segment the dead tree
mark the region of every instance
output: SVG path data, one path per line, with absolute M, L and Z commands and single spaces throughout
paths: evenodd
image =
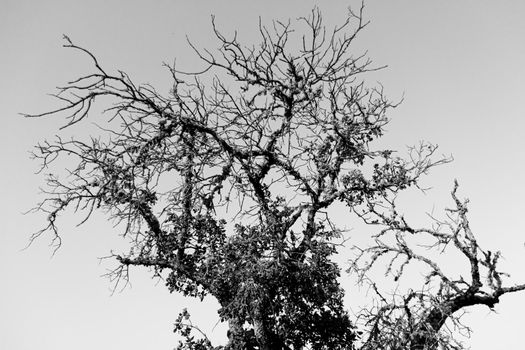
M 220 303 L 219 317 L 229 325 L 227 349 L 353 349 L 358 332 L 341 302 L 344 293 L 339 284 L 340 267 L 331 260 L 343 231 L 334 225 L 329 208 L 340 201 L 367 220 L 375 215 L 387 228 L 379 237 L 395 231 L 397 245 L 379 244 L 361 252 L 376 255 L 391 253 L 426 263 L 432 270 L 429 280 L 440 279 L 443 285 L 435 300 L 415 291 L 402 298 L 403 304 L 386 305 L 366 315 L 373 324 L 363 348 L 395 348 L 385 330 L 397 331 L 385 326 L 393 313 L 405 312 L 401 333 L 411 339 L 412 349 L 427 345 L 452 313 L 474 303 L 493 304 L 502 293 L 514 291 L 522 287 L 504 288 L 495 267 L 499 254 L 481 253 L 468 231 L 463 206 L 458 201 L 459 232 L 447 235 L 434 231 L 423 231 L 443 244 L 454 242 L 473 264 L 473 281 L 450 281 L 427 257 L 416 255 L 404 242 L 405 233 L 420 234 L 397 215 L 386 217 L 377 210 L 377 203 L 387 203 L 393 195 L 417 183 L 422 174 L 447 159 L 432 159 L 437 147 L 421 144 L 414 156 L 405 161 L 389 149 L 374 149 L 374 141 L 383 135 L 388 110 L 397 105 L 386 98 L 381 87 L 367 87 L 363 74 L 375 69 L 364 54 L 354 55 L 350 50 L 358 34 L 367 26 L 360 11 L 350 12 L 345 22 L 331 29 L 325 27 L 317 10 L 294 23 L 274 21 L 270 27 L 259 26 L 260 40 L 257 45 L 245 46 L 236 35 L 228 36 L 212 26 L 219 45 L 217 52 L 192 47 L 204 66 L 202 73 L 183 73 L 173 66 L 166 66 L 174 81 L 170 93 L 162 94 L 152 86 L 136 84 L 124 71 L 109 72 L 91 52 L 67 39 L 64 46 L 91 57 L 95 70 L 60 87 L 56 97 L 64 103 L 61 108 L 27 117 L 66 116 L 65 130 L 78 130 L 88 119 L 107 122 L 98 135 L 67 139 L 61 137 L 39 144 L 34 154 L 47 174 L 58 158 L 71 164 L 66 177 L 56 170 L 47 177 L 46 198 L 36 207 L 47 214 L 47 226 L 32 237 L 52 232 L 57 248 L 61 244 L 56 222 L 67 207 L 84 214 L 83 223 L 97 210 L 109 214 L 130 244 L 129 251 L 113 255 L 118 265 L 109 276 L 116 281 L 126 280 L 131 266 L 147 267 L 174 292 L 193 297 L 213 296 Z M 178 349 L 213 349 L 207 337 L 193 337 L 198 328 L 189 323 L 187 310 L 178 316 L 175 328 L 186 338 Z M 478 269 L 480 265 L 488 267 L 493 294 L 483 294 Z M 107 107 L 101 116 L 93 116 L 94 104 Z M 421 299 L 420 315 L 407 306 Z M 364 275 L 367 267 L 356 270 Z
M 434 219 L 434 225 L 430 228 L 417 228 L 409 224 L 402 214 L 398 213 L 394 199 L 379 202 L 369 202 L 367 210 L 360 213 L 361 217 L 369 224 L 383 226 L 382 230 L 374 237 L 376 243 L 366 248 L 356 247 L 357 256 L 349 270 L 357 275 L 362 283 L 368 285 L 377 297 L 375 306 L 364 310 L 360 314 L 361 322 L 366 328 L 363 345 L 359 349 L 408 349 L 412 350 L 435 349 L 463 349 L 462 344 L 454 338 L 454 331 L 465 331 L 470 334 L 470 329 L 461 322 L 461 315 L 469 306 L 484 305 L 492 309 L 499 302 L 502 295 L 525 290 L 525 284 L 512 285 L 503 282 L 509 275 L 499 270 L 497 265 L 502 253 L 483 249 L 478 244 L 474 234 L 471 230 L 467 216 L 467 200 L 461 201 L 457 196 L 458 183 L 456 181 L 451 195 L 455 206 L 446 210 L 446 220 Z M 424 274 L 421 284 L 405 291 L 386 294 L 378 284 L 377 280 L 370 280 L 369 275 L 374 268 L 385 269 L 387 275 L 397 282 L 405 276 L 406 270 L 411 265 L 417 265 L 420 272 Z M 439 259 L 453 254 L 454 249 L 461 256 L 468 267 L 466 275 L 459 266 L 454 272 L 445 273 Z

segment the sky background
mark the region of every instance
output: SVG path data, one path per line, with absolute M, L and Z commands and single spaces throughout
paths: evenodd
M 177 344 L 171 327 L 179 311 L 186 306 L 213 339 L 224 339 L 223 328 L 216 326 L 215 305 L 211 301 L 203 305 L 169 294 L 163 283 L 151 280 L 145 271 L 133 270 L 131 286 L 111 296 L 111 283 L 101 277 L 112 264 L 98 259 L 124 246 L 112 227 L 101 214 L 84 226 L 75 227 L 79 217 L 69 216 L 63 220 L 63 245 L 53 258 L 49 237 L 44 237 L 25 250 L 30 234 L 42 226 L 44 216 L 23 214 L 42 198 L 38 189 L 43 183 L 42 176 L 34 174 L 39 165 L 28 158 L 32 146 L 46 138 L 52 138 L 63 121 L 58 118 L 24 119 L 18 113 L 39 113 L 58 105 L 48 94 L 57 86 L 93 69 L 87 58 L 72 50 L 62 49 L 62 34 L 67 34 L 74 42 L 91 50 L 108 70 L 123 69 L 137 82 L 152 83 L 161 91 L 169 91 L 169 76 L 161 64 L 177 58 L 177 66 L 189 70 L 200 67 L 186 43 L 186 34 L 200 47 L 215 48 L 211 34 L 210 15 L 215 13 L 217 25 L 227 33 L 237 29 L 242 41 L 252 43 L 256 34 L 258 17 L 267 23 L 273 19 L 285 20 L 307 15 L 314 5 L 319 5 L 328 27 L 341 22 L 348 6 L 357 2 L 339 1 L 181 1 L 70 1 L 0 0 L 0 103 L 3 123 L 0 141 L 0 216 L 4 222 L 0 234 L 0 348 L 5 349 L 171 349 Z M 523 216 L 525 210 L 524 151 L 525 37 L 525 1 L 432 1 L 410 0 L 390 1 L 368 0 L 364 15 L 372 21 L 355 46 L 356 53 L 365 50 L 378 66 L 388 65 L 387 69 L 369 76 L 370 83 L 381 82 L 392 99 L 404 98 L 403 104 L 390 113 L 391 121 L 384 143 L 397 150 L 424 140 L 439 144 L 441 153 L 454 156 L 454 162 L 435 170 L 424 182 L 434 188 L 419 200 L 409 204 L 406 211 L 424 212 L 442 208 L 447 202 L 453 179 L 459 179 L 461 196 L 470 197 L 470 222 L 482 246 L 502 251 L 506 259 L 504 263 L 516 282 L 525 282 L 525 240 Z M 464 319 L 475 331 L 468 343 L 474 349 L 518 349 L 523 347 L 523 315 L 525 311 L 524 293 L 503 297 L 494 314 L 485 308 L 476 308 Z

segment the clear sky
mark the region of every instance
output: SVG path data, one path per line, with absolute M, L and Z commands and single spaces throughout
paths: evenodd
M 185 40 L 187 34 L 198 46 L 214 48 L 209 16 L 215 13 L 218 25 L 226 31 L 239 30 L 241 41 L 253 42 L 259 15 L 264 20 L 294 18 L 308 14 L 317 1 L 170 1 L 166 0 L 58 1 L 0 0 L 0 102 L 3 124 L 0 140 L 0 197 L 0 211 L 4 224 L 0 232 L 0 348 L 12 350 L 33 349 L 172 349 L 175 345 L 172 324 L 180 310 L 187 305 L 205 330 L 209 331 L 214 339 L 223 339 L 222 328 L 216 324 L 213 302 L 200 306 L 169 293 L 164 286 L 137 269 L 132 275 L 132 287 L 111 296 L 110 283 L 100 276 L 113 264 L 97 260 L 123 245 L 102 215 L 78 229 L 72 216 L 63 220 L 63 246 L 52 259 L 47 237 L 37 241 L 31 248 L 22 251 L 30 235 L 43 224 L 43 216 L 21 214 L 39 201 L 38 189 L 43 183 L 41 176 L 34 175 L 38 164 L 29 160 L 29 152 L 34 143 L 53 136 L 63 121 L 56 118 L 28 120 L 17 114 L 46 111 L 57 103 L 48 95 L 56 86 L 91 70 L 90 62 L 76 52 L 62 48 L 62 33 L 95 53 L 106 68 L 126 70 L 136 81 L 153 83 L 163 92 L 169 89 L 168 77 L 161 64 L 177 58 L 177 65 L 188 70 L 199 67 Z M 365 14 L 372 22 L 356 45 L 356 52 L 366 49 L 377 65 L 390 65 L 387 69 L 370 76 L 371 82 L 382 81 L 388 95 L 394 99 L 404 96 L 404 103 L 390 114 L 392 119 L 385 142 L 397 149 L 426 140 L 439 144 L 442 153 L 454 155 L 455 162 L 436 170 L 424 183 L 434 186 L 421 202 L 414 203 L 409 210 L 428 211 L 445 205 L 454 177 L 460 181 L 462 195 L 470 198 L 471 225 L 483 246 L 504 252 L 506 266 L 516 282 L 525 282 L 525 258 L 523 213 L 525 209 L 524 160 L 524 109 L 521 103 L 525 94 L 525 2 L 518 0 L 499 1 L 493 0 L 434 1 L 406 0 L 390 1 L 368 0 Z M 483 308 L 473 310 L 465 319 L 475 330 L 469 343 L 473 349 L 523 349 L 523 315 L 525 311 L 525 294 L 503 297 L 494 314 Z M 334 0 L 318 2 L 328 25 L 341 21 L 350 2 Z

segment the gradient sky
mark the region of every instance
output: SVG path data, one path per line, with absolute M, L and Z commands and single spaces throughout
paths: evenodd
M 165 287 L 140 270 L 132 271 L 132 286 L 111 296 L 110 283 L 101 276 L 112 264 L 97 259 L 124 246 L 101 214 L 82 227 L 74 227 L 79 220 L 71 215 L 63 220 L 63 246 L 52 259 L 49 237 L 43 237 L 25 251 L 29 236 L 43 224 L 43 216 L 21 214 L 39 201 L 38 189 L 43 183 L 41 176 L 34 174 L 38 164 L 29 160 L 29 151 L 38 141 L 52 137 L 63 121 L 56 118 L 25 120 L 17 114 L 42 112 L 56 106 L 56 101 L 45 94 L 54 92 L 54 87 L 91 70 L 90 62 L 75 51 L 62 49 L 62 34 L 67 34 L 76 43 L 90 49 L 108 70 L 121 69 L 129 73 L 136 82 L 150 82 L 164 92 L 170 88 L 167 72 L 160 64 L 177 59 L 177 66 L 189 70 L 199 67 L 185 41 L 186 34 L 199 46 L 212 48 L 216 45 L 211 36 L 210 15 L 215 13 L 218 26 L 229 32 L 237 28 L 243 41 L 250 44 L 256 34 L 258 17 L 266 21 L 304 16 L 316 4 L 320 7 L 329 26 L 341 21 L 350 2 L 346 1 L 180 1 L 142 1 L 0 0 L 0 104 L 4 121 L 0 138 L 1 194 L 0 213 L 4 223 L 0 236 L 0 349 L 78 349 L 172 349 L 175 345 L 172 325 L 179 311 L 186 306 L 213 339 L 223 339 L 222 328 L 216 324 L 213 301 L 203 306 L 168 293 Z M 525 282 L 525 258 L 523 213 L 525 209 L 524 158 L 525 140 L 523 136 L 525 121 L 522 103 L 525 92 L 525 1 L 474 1 L 368 0 L 365 14 L 372 22 L 356 44 L 356 52 L 366 49 L 376 64 L 390 67 L 370 76 L 370 82 L 382 81 L 388 96 L 394 99 L 404 96 L 404 103 L 390 114 L 392 120 L 385 141 L 391 148 L 401 149 L 424 140 L 439 144 L 442 154 L 454 155 L 455 161 L 435 171 L 424 183 L 433 187 L 421 201 L 413 203 L 408 209 L 419 212 L 442 208 L 447 202 L 453 179 L 459 179 L 461 195 L 470 198 L 471 224 L 482 246 L 503 252 L 506 266 L 516 282 Z M 523 315 L 525 311 L 524 293 L 503 297 L 494 314 L 485 308 L 476 308 L 464 319 L 475 331 L 468 343 L 475 349 L 523 349 Z

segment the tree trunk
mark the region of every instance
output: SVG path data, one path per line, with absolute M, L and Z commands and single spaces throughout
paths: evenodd
M 239 349 L 238 344 L 242 344 L 244 336 L 244 332 L 242 326 L 240 322 L 237 318 L 234 318 L 229 320 L 229 328 L 227 334 L 228 339 L 228 343 L 226 347 L 226 349 L 232 350 L 236 350 Z
M 279 350 L 271 346 L 272 345 L 271 336 L 270 336 L 265 324 L 265 322 L 261 319 L 258 319 L 254 320 L 254 326 L 255 336 L 260 350 Z

